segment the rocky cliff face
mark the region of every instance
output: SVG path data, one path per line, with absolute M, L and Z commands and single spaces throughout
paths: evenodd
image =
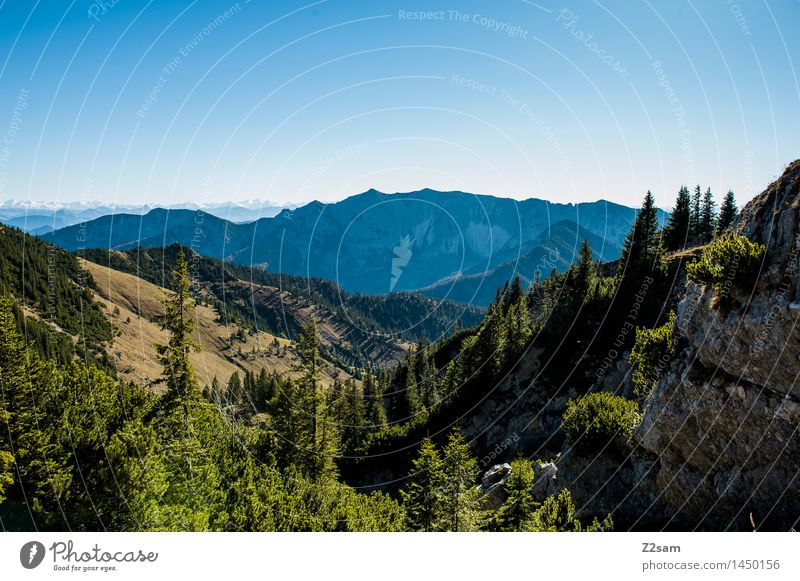
M 753 241 L 763 243 L 767 249 L 759 280 L 752 289 L 731 289 L 731 299 L 723 302 L 714 290 L 690 283 L 678 310 L 677 327 L 685 345 L 648 399 L 635 441 L 650 456 L 637 463 L 649 462 L 646 490 L 678 511 L 675 517 L 691 528 L 723 530 L 786 529 L 796 527 L 800 511 L 800 432 L 800 278 L 798 274 L 798 250 L 800 246 L 800 160 L 790 165 L 783 176 L 744 208 L 737 229 Z

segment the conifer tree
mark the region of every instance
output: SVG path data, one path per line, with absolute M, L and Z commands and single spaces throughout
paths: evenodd
M 311 445 L 307 438 L 307 430 L 302 429 L 308 418 L 308 410 L 304 410 L 300 401 L 301 394 L 297 383 L 290 378 L 281 378 L 277 383 L 271 407 L 273 426 L 276 436 L 276 456 L 282 468 L 286 468 L 293 463 L 300 465 L 300 461 L 303 452 L 307 450 Z
M 632 228 L 626 237 L 619 262 L 617 274 L 621 276 L 623 272 L 630 272 L 636 277 L 637 275 L 657 268 L 662 254 L 662 249 L 658 227 L 658 217 L 654 199 L 650 191 L 648 191 Z
M 542 280 L 541 272 L 537 270 L 534 274 L 534 279 L 528 292 L 527 297 L 527 301 L 533 320 L 542 311 L 544 295 L 544 286 Z
M 166 384 L 166 401 L 189 399 L 196 399 L 199 394 L 199 387 L 194 370 L 189 359 L 189 354 L 193 351 L 198 351 L 199 347 L 192 338 L 196 323 L 192 317 L 194 304 L 190 288 L 189 268 L 183 251 L 181 248 L 173 273 L 174 291 L 165 295 L 165 315 L 162 327 L 170 333 L 168 344 L 156 346 L 160 361 L 164 371 L 160 381 Z
M 438 406 L 440 399 L 437 372 L 433 358 L 426 354 L 422 371 L 421 386 L 422 404 L 429 409 L 433 409 Z
M 515 357 L 519 356 L 527 345 L 531 335 L 531 322 L 527 295 L 521 294 L 515 303 L 510 306 L 506 319 L 507 337 L 507 342 L 509 353 Z
M 368 371 L 364 380 L 364 397 L 366 409 L 366 419 L 368 426 L 374 430 L 379 430 L 386 427 L 387 421 L 386 412 L 383 400 L 383 393 L 381 389 L 380 382 L 376 380 L 371 371 Z
M 333 458 L 338 447 L 336 430 L 327 409 L 325 398 L 319 385 L 320 343 L 317 331 L 316 317 L 312 316 L 310 322 L 303 326 L 296 345 L 299 362 L 295 369 L 301 374 L 297 381 L 298 392 L 295 404 L 299 413 L 300 426 L 296 432 L 299 438 L 296 443 L 301 459 L 300 464 L 314 482 L 333 476 L 335 472 Z
M 407 520 L 408 529 L 414 531 L 433 531 L 442 530 L 442 501 L 444 476 L 442 460 L 438 450 L 428 437 L 422 443 L 417 457 L 413 462 L 408 489 L 401 492 Z
M 460 366 L 462 360 L 459 358 L 449 362 L 445 370 L 441 388 L 442 400 L 444 402 L 450 401 L 455 395 L 461 385 Z
M 538 505 L 534 498 L 532 488 L 534 476 L 534 470 L 530 461 L 521 458 L 511 462 L 511 473 L 504 484 L 507 496 L 505 501 L 498 511 L 497 520 L 498 528 L 502 531 L 523 531 L 528 530 L 531 518 Z
M 2 425 L 4 436 L 0 441 L 0 460 L 7 466 L 13 459 L 16 476 L 12 487 L 16 498 L 25 502 L 35 510 L 56 510 L 63 501 L 71 483 L 72 475 L 66 464 L 67 460 L 57 443 L 56 424 L 53 420 L 63 403 L 58 401 L 56 395 L 56 372 L 53 363 L 44 361 L 27 346 L 16 326 L 10 298 L 0 298 L 0 415 L 5 420 Z
M 694 237 L 699 236 L 701 233 L 700 218 L 701 220 L 701 203 L 702 195 L 699 183 L 695 188 L 691 201 L 690 224 L 690 234 Z
M 738 212 L 733 191 L 729 190 L 727 193 L 721 206 L 717 226 L 717 230 L 720 232 L 725 230 L 731 226 L 737 217 Z
M 494 303 L 487 308 L 482 327 L 477 337 L 475 354 L 477 361 L 473 360 L 466 363 L 468 369 L 478 369 L 477 365 L 483 365 L 482 374 L 493 376 L 502 371 L 507 361 L 507 349 L 508 329 L 504 312 L 501 304 Z
M 405 397 L 408 417 L 412 418 L 421 412 L 421 404 L 419 391 L 416 378 L 416 365 L 417 359 L 413 350 L 409 350 L 406 359 L 406 374 Z
M 345 396 L 345 387 L 344 383 L 336 379 L 328 392 L 328 407 L 331 417 L 340 425 L 344 425 L 347 412 L 347 404 Z
M 536 510 L 531 519 L 530 524 L 531 530 L 538 532 L 553 532 L 574 530 L 576 522 L 575 517 L 576 511 L 572 497 L 568 489 L 563 489 L 557 494 L 547 497 L 540 508 Z M 580 531 L 580 525 L 578 522 L 578 527 Z
M 351 451 L 356 451 L 360 449 L 366 417 L 363 394 L 354 380 L 349 379 L 344 383 L 343 396 L 343 405 L 344 411 L 340 427 L 342 434 L 342 442 L 345 449 Z
M 582 303 L 586 298 L 589 291 L 593 286 L 594 268 L 593 252 L 588 240 L 584 240 L 580 248 L 579 259 L 576 271 L 576 289 L 578 293 L 579 299 Z
M 223 406 L 223 395 L 219 380 L 215 374 L 212 379 L 211 385 L 209 387 L 209 398 L 212 403 L 218 406 Z
M 445 530 L 460 532 L 478 530 L 480 523 L 479 493 L 476 487 L 476 481 L 478 474 L 478 465 L 476 460 L 472 455 L 469 445 L 458 428 L 454 428 L 449 435 L 447 444 L 442 453 L 442 465 L 444 477 L 442 488 L 442 517 Z
M 275 378 L 267 373 L 266 368 L 262 368 L 260 371 L 255 383 L 252 399 L 256 408 L 260 412 L 266 411 L 268 402 L 273 398 L 275 383 Z
M 700 223 L 699 225 L 700 233 L 704 240 L 709 240 L 713 234 L 716 224 L 715 225 L 716 219 L 715 204 L 710 187 L 705 192 L 703 199 L 702 207 L 700 215 Z
M 668 250 L 677 250 L 683 248 L 690 235 L 691 213 L 691 197 L 688 189 L 684 186 L 680 188 L 674 207 L 670 214 L 669 221 L 665 229 L 665 245 Z
M 236 406 L 242 402 L 242 397 L 244 390 L 240 376 L 238 372 L 235 372 L 230 376 L 227 388 L 227 398 L 230 404 Z
M 246 370 L 244 375 L 244 379 L 242 385 L 242 390 L 239 399 L 240 404 L 245 404 L 250 407 L 252 407 L 254 399 L 256 378 L 252 371 Z
M 524 294 L 522 288 L 522 284 L 519 276 L 515 276 L 513 280 L 511 285 L 510 290 L 507 294 L 506 305 L 510 306 L 519 302 L 521 296 Z

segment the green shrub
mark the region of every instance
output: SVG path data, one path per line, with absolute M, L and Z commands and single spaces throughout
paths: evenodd
M 562 427 L 569 441 L 582 451 L 598 450 L 618 434 L 630 439 L 634 428 L 639 424 L 638 404 L 621 396 L 617 396 L 609 392 L 595 392 L 568 401 L 567 406 L 562 418 Z
M 655 383 L 671 360 L 675 353 L 676 347 L 676 342 L 674 334 L 675 313 L 671 312 L 668 322 L 661 326 L 653 329 L 641 327 L 637 328 L 635 343 L 631 351 L 629 362 L 632 368 L 632 381 L 635 394 L 647 396 L 651 393 Z
M 705 247 L 700 258 L 687 265 L 687 278 L 691 281 L 712 286 L 716 292 L 726 296 L 733 287 L 744 289 L 752 286 L 756 281 L 765 251 L 765 245 L 750 242 L 746 237 L 736 233 L 728 231 Z
M 584 525 L 576 516 L 576 508 L 572 495 L 568 489 L 563 489 L 556 494 L 549 496 L 535 512 L 527 523 L 527 530 L 531 532 L 611 532 L 615 527 L 610 513 L 600 522 L 596 516 L 589 525 Z

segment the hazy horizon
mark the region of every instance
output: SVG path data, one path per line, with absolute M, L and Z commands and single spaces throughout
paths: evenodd
M 24 200 L 17 198 L 0 199 L 0 208 L 13 202 L 21 205 L 28 204 L 37 207 L 53 207 L 60 208 L 75 205 L 84 205 L 88 207 L 98 207 L 102 206 L 126 208 L 139 208 L 144 207 L 170 209 L 181 209 L 195 207 L 210 207 L 239 206 L 251 208 L 264 207 L 287 209 L 293 209 L 302 207 L 312 203 L 335 204 L 350 198 L 366 194 L 372 191 L 388 196 L 413 194 L 425 191 L 432 191 L 438 193 L 460 193 L 471 195 L 513 200 L 517 202 L 523 202 L 531 200 L 541 200 L 554 204 L 589 204 L 597 202 L 604 202 L 615 203 L 629 207 L 639 207 L 639 203 L 630 204 L 619 202 L 600 196 L 574 201 L 564 200 L 554 201 L 545 196 L 514 197 L 500 195 L 488 192 L 477 192 L 465 190 L 442 190 L 426 187 L 422 187 L 413 190 L 405 191 L 383 191 L 373 188 L 345 195 L 341 198 L 328 200 L 315 198 L 300 203 L 288 202 L 283 203 L 272 200 L 257 199 L 198 201 L 199 200 L 170 201 L 163 203 L 152 201 L 142 203 L 132 202 L 108 202 L 100 199 L 86 200 Z M 714 197 L 721 197 L 722 192 L 718 196 L 716 192 Z

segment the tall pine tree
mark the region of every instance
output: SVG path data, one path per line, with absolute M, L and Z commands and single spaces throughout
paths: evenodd
M 669 221 L 665 229 L 665 247 L 670 250 L 677 250 L 685 247 L 687 240 L 690 236 L 691 214 L 691 197 L 688 188 L 684 186 L 680 188 L 674 207 L 670 214 Z
M 716 224 L 716 217 L 715 204 L 712 193 L 709 187 L 704 194 L 700 216 L 700 222 L 699 226 L 701 238 L 705 241 L 711 240 Z
M 188 355 L 193 351 L 198 351 L 199 347 L 192 338 L 195 327 L 195 321 L 192 316 L 194 306 L 190 286 L 189 268 L 182 248 L 178 255 L 175 267 L 173 271 L 174 291 L 166 294 L 164 301 L 165 307 L 165 314 L 162 328 L 169 332 L 169 342 L 165 345 L 157 345 L 156 347 L 163 370 L 163 375 L 160 381 L 166 385 L 166 402 L 186 399 L 196 399 L 199 394 L 199 385 Z
M 729 190 L 727 193 L 721 206 L 717 226 L 717 231 L 721 232 L 730 227 L 736 219 L 738 212 L 733 191 Z
M 575 273 L 575 287 L 579 296 L 581 301 L 584 301 L 593 285 L 594 273 L 594 268 L 593 252 L 588 240 L 584 240 L 581 246 L 579 256 L 579 261 Z
M 533 496 L 533 488 L 534 470 L 530 461 L 521 458 L 511 462 L 511 473 L 505 482 L 504 486 L 507 496 L 505 501 L 498 511 L 497 520 L 497 526 L 502 531 L 511 531 L 518 532 L 528 530 L 532 516 L 538 505 Z
M 657 267 L 662 255 L 661 239 L 658 228 L 658 215 L 654 199 L 650 191 L 648 191 L 632 228 L 626 237 L 619 262 L 617 271 L 618 277 L 625 273 L 630 273 L 634 275 L 652 270 Z
M 380 384 L 372 373 L 373 372 L 367 371 L 364 381 L 364 393 L 366 420 L 369 427 L 373 430 L 379 430 L 385 428 L 387 423 L 387 418 L 383 398 L 383 393 Z
M 229 379 L 227 390 L 227 396 L 230 404 L 236 406 L 241 403 L 244 390 L 241 378 L 238 372 L 234 372 Z
M 469 445 L 458 428 L 454 428 L 449 435 L 448 442 L 442 453 L 442 463 L 444 478 L 442 489 L 442 516 L 445 530 L 458 532 L 478 530 L 481 524 L 480 496 L 476 486 L 476 482 L 479 471 L 477 461 L 472 455 Z
M 417 457 L 413 462 L 408 489 L 401 492 L 406 512 L 408 530 L 425 532 L 442 530 L 442 500 L 444 476 L 442 460 L 438 450 L 428 437 L 422 443 Z
M 335 476 L 334 456 L 338 448 L 338 435 L 326 405 L 326 399 L 319 384 L 320 348 L 316 317 L 312 316 L 310 322 L 304 325 L 296 343 L 296 350 L 300 363 L 295 369 L 302 375 L 296 380 L 298 391 L 296 404 L 300 413 L 299 441 L 295 443 L 302 459 L 300 464 L 314 482 Z
M 412 349 L 407 353 L 406 360 L 406 374 L 405 397 L 408 418 L 413 418 L 422 411 L 421 399 L 417 381 L 417 358 L 414 350 Z
M 702 195 L 699 183 L 695 188 L 691 202 L 690 225 L 690 232 L 693 237 L 699 236 L 701 233 L 700 218 L 701 220 L 701 205 Z

